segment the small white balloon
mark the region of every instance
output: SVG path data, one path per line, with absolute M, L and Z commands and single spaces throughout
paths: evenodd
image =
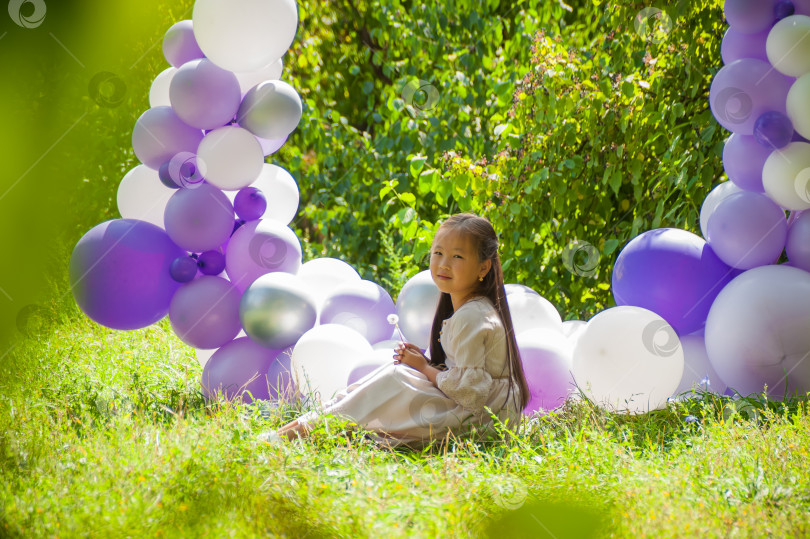
M 164 229 L 164 214 L 166 206 L 169 200 L 176 191 L 167 187 L 161 182 L 157 171 L 144 165 L 138 165 L 129 171 L 120 182 L 117 194 L 117 205 L 122 218 L 143 220 Z
M 235 73 L 236 77 L 239 82 L 241 91 L 244 96 L 247 92 L 252 88 L 262 82 L 270 80 L 280 80 L 283 69 L 283 63 L 281 57 L 265 67 L 255 71 L 245 72 L 239 72 Z
M 258 137 L 266 139 L 279 139 L 285 137 L 295 130 L 302 116 L 303 108 L 300 97 L 294 88 L 284 81 L 276 80 L 271 80 L 260 83 L 248 91 L 244 97 L 237 113 L 237 122 Z
M 684 353 L 678 337 L 673 328 L 662 318 L 654 312 L 639 307 L 619 306 L 602 311 L 591 319 L 575 345 L 573 355 L 573 374 L 578 386 L 596 404 L 612 411 L 627 411 L 631 413 L 642 413 L 665 407 L 667 399 L 673 394 L 682 377 L 684 366 Z
M 259 177 L 264 161 L 264 157 L 260 144 L 250 132 L 242 128 L 231 126 L 226 126 L 214 130 L 205 135 L 197 150 L 197 160 L 204 163 L 206 171 L 205 179 L 209 183 L 223 190 L 238 190 L 251 184 Z
M 274 164 L 264 163 L 259 176 L 250 186 L 259 189 L 264 194 L 267 201 L 267 208 L 261 219 L 273 219 L 287 226 L 294 219 L 299 207 L 300 195 L 297 183 L 291 174 L 284 168 Z M 238 191 L 226 191 L 225 193 L 233 203 Z
M 296 386 L 302 394 L 307 395 L 311 392 L 315 393 L 322 403 L 330 400 L 336 392 L 348 386 L 349 375 L 358 363 L 358 358 L 365 358 L 373 353 L 373 349 L 366 339 L 353 329 L 337 324 L 324 324 L 313 328 L 305 333 L 298 341 L 293 351 L 291 363 Z
M 793 142 L 780 150 L 772 152 L 766 161 L 763 170 L 763 184 L 766 194 L 775 202 L 784 208 L 792 211 L 810 209 L 810 144 L 802 142 Z
M 165 106 L 171 106 L 170 95 L 169 93 L 171 82 L 178 69 L 174 67 L 169 67 L 162 72 L 156 77 L 151 86 L 149 96 L 150 107 Z
M 699 222 L 702 235 L 704 239 L 708 237 L 707 228 L 709 219 L 714 212 L 721 201 L 731 195 L 743 191 L 737 185 L 730 181 L 724 181 L 711 190 L 704 200 L 700 212 Z
M 547 329 L 562 333 L 562 320 L 559 313 L 552 303 L 538 294 L 534 294 L 524 293 L 507 294 L 507 301 L 516 335 L 534 329 Z
M 256 71 L 282 57 L 293 42 L 297 30 L 298 20 L 298 12 L 295 0 L 230 0 L 226 2 L 219 0 L 197 0 L 194 5 L 192 18 L 195 37 L 200 48 L 206 56 L 222 68 L 234 71 Z
M 769 32 L 766 44 L 766 48 L 768 59 L 775 69 L 785 75 L 793 77 L 800 77 L 810 71 L 810 17 L 803 15 L 791 15 L 777 22 Z

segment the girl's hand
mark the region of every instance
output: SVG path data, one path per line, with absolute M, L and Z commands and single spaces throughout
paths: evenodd
M 429 363 L 419 347 L 413 344 L 403 342 L 395 349 L 394 362 L 396 364 L 403 363 L 421 372 Z

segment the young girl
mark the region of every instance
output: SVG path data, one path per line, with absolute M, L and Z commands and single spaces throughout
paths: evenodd
M 330 413 L 345 417 L 369 430 L 374 441 L 390 446 L 405 445 L 419 448 L 432 439 L 442 438 L 449 432 L 458 435 L 469 434 L 473 427 L 484 431 L 494 423 L 486 407 L 511 429 L 517 429 L 530 394 L 521 363 L 505 294 L 496 233 L 487 219 L 466 213 L 452 216 L 439 227 L 433 242 L 430 255 L 430 273 L 441 293 L 432 327 L 429 359 L 413 344 L 403 343 L 396 349 L 393 363 L 378 368 L 340 392 L 318 412 L 309 412 L 279 429 L 277 435 L 291 439 L 306 436 L 321 416 Z

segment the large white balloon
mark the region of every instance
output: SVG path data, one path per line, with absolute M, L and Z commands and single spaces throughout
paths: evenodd
M 793 77 L 800 77 L 810 71 L 810 17 L 803 15 L 791 15 L 776 23 L 770 31 L 766 43 L 766 48 L 768 59 L 775 69 L 784 74 Z
M 247 130 L 232 126 L 226 126 L 214 130 L 205 135 L 197 150 L 197 160 L 204 164 L 206 171 L 205 179 L 209 183 L 223 190 L 237 190 L 250 185 L 259 177 L 264 161 L 264 155 L 258 140 Z
M 287 225 L 292 221 L 298 210 L 300 198 L 299 190 L 296 182 L 292 175 L 284 168 L 274 164 L 264 163 L 259 177 L 249 186 L 259 189 L 264 194 L 267 201 L 267 208 L 261 219 L 273 219 Z M 225 193 L 233 203 L 238 191 L 226 191 Z
M 339 324 L 324 324 L 313 328 L 304 334 L 296 344 L 292 354 L 293 377 L 299 392 L 306 395 L 313 391 L 323 403 L 330 400 L 335 393 L 348 386 L 348 377 L 359 361 L 371 355 L 374 351 L 367 340 L 355 330 Z
M 164 229 L 164 214 L 166 206 L 169 200 L 176 191 L 167 187 L 161 182 L 157 171 L 144 165 L 138 165 L 129 171 L 120 182 L 117 194 L 117 205 L 122 218 L 143 220 Z
M 725 181 L 713 188 L 705 198 L 701 207 L 699 221 L 701 232 L 704 239 L 708 237 L 708 221 L 722 200 L 735 193 L 743 192 L 737 185 L 730 181 Z
M 538 294 L 532 293 L 518 293 L 510 293 L 506 297 L 516 335 L 534 329 L 548 329 L 562 333 L 562 321 L 559 313 L 552 303 Z
M 171 82 L 178 69 L 174 67 L 169 67 L 162 72 L 156 77 L 151 86 L 149 96 L 150 107 L 167 106 L 171 106 L 170 95 L 169 93 Z
M 779 150 L 772 153 L 766 161 L 763 170 L 763 184 L 766 194 L 779 205 L 788 210 L 801 210 L 810 209 L 810 144 L 802 142 L 794 142 Z
M 281 58 L 293 42 L 298 24 L 298 14 L 296 1 L 290 0 L 196 0 L 192 18 L 195 37 L 200 48 L 210 60 L 225 69 L 233 71 L 256 71 Z
M 433 280 L 429 270 L 424 270 L 408 280 L 401 290 L 396 303 L 397 313 L 399 317 L 399 326 L 407 341 L 423 349 L 428 348 L 430 341 L 430 334 L 438 303 L 440 292 Z
M 709 358 L 716 371 L 727 385 L 741 394 L 762 393 L 765 385 L 770 398 L 782 398 L 785 393 L 801 395 L 810 390 L 810 274 L 800 269 L 781 265 L 771 265 L 752 269 L 738 276 L 725 286 L 713 303 L 708 315 L 705 331 L 705 341 Z
M 578 386 L 595 403 L 610 410 L 640 413 L 665 407 L 667 399 L 673 394 L 683 376 L 684 356 L 682 347 L 675 331 L 663 318 L 649 310 L 632 306 L 619 306 L 602 311 L 590 320 L 575 345 L 573 355 L 573 374 Z
M 362 280 L 359 273 L 349 264 L 341 260 L 328 257 L 320 257 L 308 261 L 301 265 L 297 275 L 306 283 L 307 288 L 314 297 L 319 310 L 325 299 L 334 289 L 344 283 Z

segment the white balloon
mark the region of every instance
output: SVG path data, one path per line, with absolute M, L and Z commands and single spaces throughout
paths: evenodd
M 397 313 L 399 317 L 399 326 L 407 341 L 416 345 L 422 349 L 428 348 L 430 341 L 430 335 L 439 299 L 441 293 L 432 278 L 430 270 L 424 270 L 408 280 L 401 290 L 396 302 Z
M 793 142 L 780 150 L 772 152 L 766 161 L 763 170 L 763 184 L 766 194 L 775 202 L 784 208 L 792 211 L 810 209 L 810 144 L 802 142 Z
M 506 296 L 516 335 L 532 329 L 548 329 L 562 333 L 562 320 L 559 313 L 552 303 L 538 294 L 526 293 L 513 293 Z
M 810 102 L 810 74 L 806 74 L 797 79 L 791 87 L 788 93 L 786 104 L 787 115 L 791 121 L 796 132 L 805 138 L 810 138 L 810 108 L 807 107 L 807 103 Z
M 712 365 L 728 387 L 744 395 L 763 392 L 765 384 L 769 398 L 783 398 L 787 386 L 788 394 L 803 394 L 810 390 L 810 282 L 810 273 L 797 268 L 780 265 L 771 265 L 751 269 L 736 277 L 722 289 L 709 310 L 705 331 L 706 349 Z
M 682 377 L 684 366 L 684 356 L 682 346 L 673 328 L 656 313 L 639 307 L 629 306 L 619 306 L 600 312 L 590 320 L 577 342 L 573 354 L 573 373 L 578 385 L 588 397 L 597 404 L 610 410 L 644 413 L 648 411 L 665 407 L 667 400 L 676 389 Z
M 684 351 L 684 371 L 678 387 L 672 395 L 677 395 L 697 389 L 701 389 L 705 391 L 711 391 L 718 394 L 723 394 L 727 387 L 710 362 L 706 349 L 704 335 L 690 334 L 679 337 Z
M 171 106 L 171 103 L 169 95 L 169 90 L 172 80 L 178 69 L 174 67 L 169 67 L 158 75 L 153 82 L 150 89 L 149 98 L 150 107 L 165 106 Z
M 300 198 L 299 190 L 296 182 L 292 175 L 284 168 L 273 164 L 264 163 L 259 176 L 250 186 L 261 190 L 267 201 L 267 208 L 261 219 L 273 219 L 287 225 L 292 221 L 298 210 Z M 225 193 L 233 203 L 238 191 L 225 191 Z
M 304 281 L 307 288 L 314 297 L 319 310 L 325 299 L 334 289 L 344 283 L 361 280 L 359 273 L 349 264 L 341 260 L 328 257 L 323 257 L 310 260 L 302 264 L 297 275 Z
M 374 351 L 365 338 L 353 329 L 337 324 L 325 324 L 312 328 L 300 338 L 293 351 L 291 362 L 294 380 L 299 391 L 305 395 L 315 391 L 322 403 L 330 400 L 336 392 L 348 386 L 348 377 L 357 364 L 359 358 L 365 358 Z
M 394 349 L 380 349 L 374 348 L 371 353 L 358 361 L 351 370 L 348 376 L 347 385 L 351 385 L 375 370 L 385 365 L 393 363 Z
M 169 200 L 176 191 L 167 187 L 161 182 L 157 171 L 144 165 L 138 165 L 129 171 L 120 182 L 117 193 L 117 205 L 122 218 L 136 219 L 148 222 L 164 229 L 164 211 Z
M 298 23 L 298 14 L 296 2 L 292 0 L 198 0 L 194 4 L 192 19 L 195 37 L 200 48 L 209 59 L 221 67 L 233 71 L 256 71 L 282 57 L 294 40 Z
M 510 283 L 506 283 L 504 286 L 505 294 L 508 295 L 516 293 L 527 293 L 539 295 L 539 293 L 527 286 L 522 284 Z
M 270 80 L 261 83 L 250 89 L 243 99 L 237 113 L 237 120 L 240 125 L 258 137 L 266 139 L 280 139 L 289 135 L 299 124 L 303 111 L 303 106 L 299 95 L 293 87 L 284 81 L 276 80 Z
M 209 183 L 223 190 L 237 190 L 250 185 L 259 177 L 264 161 L 264 157 L 260 144 L 250 132 L 242 128 L 231 126 L 226 126 L 214 130 L 205 135 L 197 150 L 197 160 L 203 162 L 206 172 L 205 179 Z
M 793 77 L 800 77 L 810 71 L 810 17 L 803 15 L 791 15 L 777 22 L 770 31 L 766 43 L 766 50 L 768 59 L 775 69 L 784 74 Z
M 743 191 L 737 185 L 730 181 L 724 181 L 711 190 L 704 200 L 700 212 L 699 222 L 702 235 L 704 239 L 708 237 L 707 229 L 709 217 L 713 214 L 720 202 L 731 195 Z
M 235 73 L 236 77 L 239 82 L 241 91 L 244 96 L 251 88 L 262 82 L 269 80 L 276 80 L 280 79 L 283 69 L 283 63 L 281 57 L 279 59 L 256 71 L 244 72 L 239 72 Z
M 567 339 L 572 340 L 578 338 L 578 334 L 582 332 L 587 324 L 587 321 L 577 320 L 570 320 L 562 322 L 562 333 Z

